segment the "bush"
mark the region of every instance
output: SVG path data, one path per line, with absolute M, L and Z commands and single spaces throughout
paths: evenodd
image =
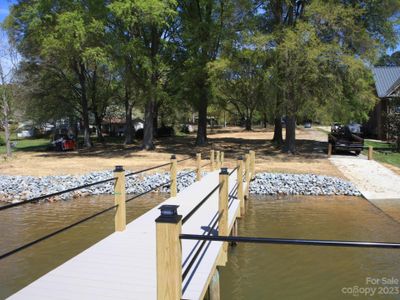
M 388 131 L 391 136 L 396 139 L 396 145 L 397 151 L 400 151 L 400 113 L 390 112 L 387 117 L 388 125 Z

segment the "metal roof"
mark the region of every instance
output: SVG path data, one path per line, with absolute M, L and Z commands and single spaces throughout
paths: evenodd
M 377 91 L 378 97 L 382 98 L 384 97 L 388 97 L 390 93 L 400 85 L 400 67 L 374 67 L 372 70 L 375 82 L 376 89 Z

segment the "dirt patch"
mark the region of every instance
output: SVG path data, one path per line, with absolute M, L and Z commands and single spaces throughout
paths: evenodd
M 12 159 L 1 162 L 0 169 L 0 174 L 42 176 L 49 175 L 76 174 L 83 174 L 91 171 L 113 169 L 115 165 L 123 165 L 125 169 L 136 170 L 165 163 L 169 161 L 171 154 L 176 154 L 179 160 L 190 156 L 194 157 L 196 152 L 202 152 L 205 159 L 209 159 L 209 152 L 212 148 L 225 152 L 225 160 L 228 167 L 236 166 L 236 161 L 239 156 L 252 149 L 256 151 L 256 171 L 296 173 L 310 173 L 343 177 L 339 171 L 329 161 L 326 157 L 326 134 L 317 130 L 301 129 L 297 130 L 298 145 L 299 155 L 290 155 L 284 154 L 270 142 L 273 134 L 272 128 L 262 129 L 257 129 L 251 132 L 247 132 L 240 128 L 233 127 L 212 131 L 209 135 L 209 145 L 205 147 L 198 147 L 194 145 L 196 135 L 190 135 L 183 137 L 164 138 L 156 141 L 157 149 L 152 152 L 140 150 L 140 144 L 126 146 L 119 144 L 96 145 L 93 149 L 65 153 L 47 152 L 17 152 Z M 194 160 L 189 160 L 179 164 L 179 168 L 192 168 L 196 165 Z

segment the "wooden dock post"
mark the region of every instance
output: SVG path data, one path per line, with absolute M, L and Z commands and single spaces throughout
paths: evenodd
M 238 194 L 238 199 L 240 203 L 240 215 L 241 217 L 244 216 L 245 212 L 244 192 L 243 189 L 243 159 L 244 158 L 240 157 L 239 158 L 237 161 L 237 167 L 238 165 L 237 174 Z
M 125 171 L 122 166 L 116 166 L 114 172 L 114 177 L 116 178 L 114 188 L 114 202 L 116 206 L 117 204 L 115 215 L 115 231 L 124 231 L 126 227 L 126 206 L 125 202 L 126 198 L 125 185 Z
M 221 167 L 223 167 L 224 161 L 224 153 L 222 150 L 220 154 L 220 159 Z
M 330 158 L 332 154 L 332 144 L 330 143 L 328 143 L 328 158 Z
M 215 170 L 215 166 L 214 155 L 214 150 L 211 150 L 210 153 L 211 168 L 211 172 Z
M 373 146 L 369 146 L 368 149 L 368 160 L 373 160 Z
M 216 151 L 216 168 L 219 170 L 221 167 L 220 155 L 220 151 Z
M 249 179 L 254 180 L 255 178 L 255 151 L 251 150 L 250 152 L 249 150 L 250 158 L 250 166 L 251 178 Z
M 170 187 L 170 197 L 176 197 L 177 193 L 177 160 L 175 155 L 172 155 L 171 157 L 170 174 L 170 178 L 171 182 Z
M 182 225 L 181 219 L 183 217 L 177 214 L 178 205 L 164 205 L 160 207 L 161 215 L 156 220 L 156 250 L 157 294 L 157 300 L 178 300 L 182 298 L 182 251 L 180 237 Z
M 197 153 L 196 156 L 196 162 L 197 166 L 196 171 L 196 181 L 200 181 L 201 179 L 201 153 Z
M 208 299 L 211 300 L 220 300 L 220 288 L 219 271 L 217 267 L 211 279 L 208 290 Z
M 219 191 L 219 206 L 218 210 L 220 219 L 218 226 L 218 235 L 226 236 L 229 235 L 228 228 L 228 194 L 229 174 L 227 168 L 221 168 L 219 175 L 219 184 L 220 182 Z M 227 256 L 228 246 L 227 242 L 223 242 L 223 248 L 218 265 L 225 266 L 227 261 Z
M 245 197 L 247 200 L 248 195 L 250 180 L 250 156 L 249 154 L 245 154 L 245 180 L 246 184 Z

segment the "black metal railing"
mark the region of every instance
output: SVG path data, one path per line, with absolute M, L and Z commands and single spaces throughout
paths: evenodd
M 182 274 L 182 281 L 186 278 L 191 269 L 199 255 L 200 255 L 201 251 L 204 247 L 207 241 L 208 240 L 202 240 L 202 242 L 195 253 L 185 269 Z M 212 233 L 216 230 L 218 223 L 220 219 L 223 214 L 223 212 L 216 214 L 217 217 L 212 225 L 211 225 L 206 234 L 200 236 L 206 237 L 210 237 Z M 180 239 L 182 235 L 181 233 L 180 237 Z
M 220 185 L 219 183 L 218 185 L 213 188 L 210 193 L 207 194 L 192 210 L 187 214 L 185 216 L 182 220 L 182 224 L 185 224 L 190 218 L 205 202 L 219 189 Z
M 117 178 L 109 178 L 109 179 L 87 184 L 61 191 L 45 195 L 44 195 L 30 199 L 15 203 L 8 204 L 0 207 L 0 211 L 26 204 L 38 201 L 56 196 L 71 192 L 89 187 L 109 182 L 114 180 Z
M 16 248 L 10 251 L 0 255 L 0 260 L 5 258 L 11 255 L 21 251 L 40 242 L 52 237 L 58 234 L 74 227 L 87 221 L 92 219 L 117 207 L 118 207 L 118 205 L 114 205 L 97 213 L 80 220 L 67 226 L 53 232 L 23 245 Z
M 118 207 L 118 205 L 114 205 L 94 214 L 82 219 L 62 228 L 52 232 L 44 236 L 32 241 L 25 244 L 5 253 L 0 254 L 0 260 L 19 252 L 36 244 L 74 227 Z M 51 197 L 56 196 L 74 191 L 88 187 L 105 183 L 115 180 L 117 178 L 112 178 L 104 180 L 87 184 L 69 189 L 58 192 L 37 197 L 17 203 L 13 203 L 0 207 L 0 210 L 5 210 L 14 207 L 33 202 L 45 199 Z M 155 187 L 154 187 L 147 191 L 140 194 L 134 196 L 124 201 L 127 203 L 148 193 L 166 185 L 170 184 L 173 180 L 169 180 L 169 181 Z M 130 176 L 141 173 L 158 168 L 166 166 L 172 164 L 170 163 L 164 164 L 134 172 L 125 175 L 125 177 Z M 196 171 L 196 169 L 191 171 L 187 172 L 176 177 L 178 179 L 188 175 Z M 193 158 L 191 157 L 177 161 L 180 162 L 185 161 Z
M 158 189 L 167 185 L 171 184 L 172 180 L 168 180 L 170 181 L 165 182 L 150 189 L 146 191 L 139 194 L 135 195 L 132 197 L 126 200 L 126 202 L 129 202 L 140 197 Z M 189 174 L 194 172 L 197 170 L 191 170 L 193 171 L 185 172 L 185 173 L 178 176 L 177 175 L 177 179 L 181 178 L 188 175 Z
M 331 240 L 298 239 L 271 238 L 259 237 L 228 236 L 214 236 L 208 235 L 186 234 L 181 234 L 179 239 L 191 240 L 214 241 L 222 242 L 241 243 L 241 242 L 248 243 L 275 244 L 297 245 L 320 246 L 343 247 L 370 248 L 381 248 L 400 249 L 400 243 L 386 242 L 353 241 Z

